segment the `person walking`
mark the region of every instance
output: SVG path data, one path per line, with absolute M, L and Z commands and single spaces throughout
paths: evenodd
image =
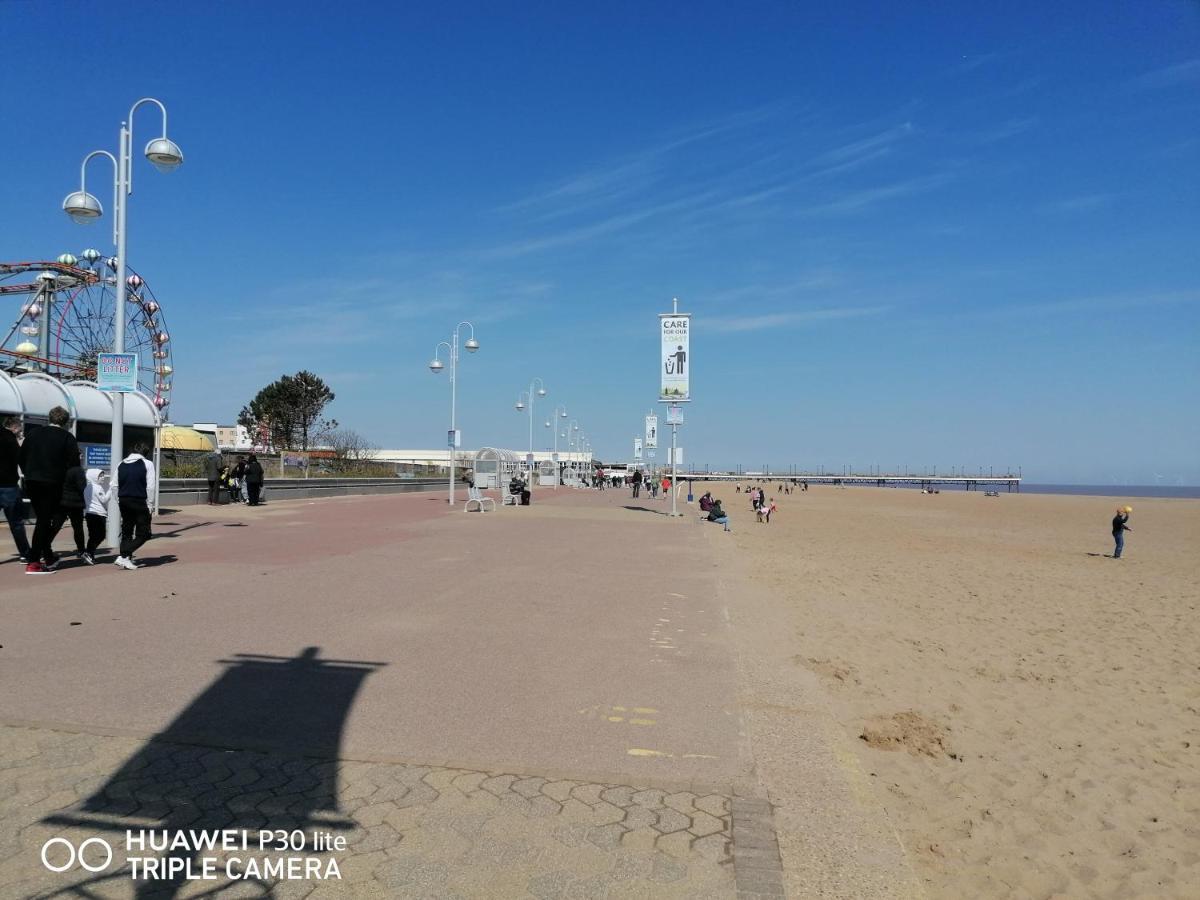
M 1112 530 L 1115 546 L 1112 558 L 1117 559 L 1121 558 L 1124 546 L 1124 532 L 1133 530 L 1128 527 L 1129 514 L 1133 511 L 1131 506 L 1117 507 L 1116 514 L 1112 521 Z
M 95 565 L 95 552 L 105 539 L 108 510 L 111 493 L 108 474 L 98 468 L 90 468 L 85 472 L 86 484 L 84 492 L 84 511 L 87 528 L 87 541 L 85 551 L 82 557 L 86 564 Z
M 632 498 L 638 498 L 643 480 L 643 476 L 641 470 L 636 470 L 632 477 Z
M 70 414 L 64 407 L 55 406 L 48 413 L 48 425 L 40 427 L 28 434 L 21 446 L 18 461 L 24 476 L 25 491 L 30 500 L 36 520 L 26 571 L 28 575 L 46 574 L 53 571 L 58 561 L 52 551 L 53 527 L 60 503 L 67 469 L 78 464 L 79 448 L 75 437 L 66 427 L 70 421 Z
M 51 541 L 56 537 L 68 519 L 71 524 L 77 555 L 82 558 L 86 555 L 86 547 L 83 524 L 87 480 L 79 458 L 65 474 L 61 498 L 52 529 Z
M 202 469 L 208 484 L 208 505 L 215 505 L 219 502 L 220 482 L 220 475 L 223 463 L 221 454 L 215 450 L 203 456 Z
M 134 554 L 151 536 L 151 514 L 148 501 L 154 494 L 155 478 L 156 473 L 153 464 L 144 456 L 148 448 L 139 443 L 118 467 L 118 500 L 121 518 L 121 538 L 119 552 L 114 564 L 129 571 L 141 568 L 134 560 Z
M 249 455 L 246 467 L 245 481 L 248 494 L 248 504 L 252 506 L 259 506 L 264 479 L 264 474 L 262 466 L 254 453 Z
M 20 449 L 18 438 L 21 431 L 21 420 L 13 415 L 5 419 L 0 434 L 0 506 L 9 525 L 18 555 L 22 561 L 29 561 L 30 547 L 24 522 L 24 500 L 20 485 L 18 460 Z

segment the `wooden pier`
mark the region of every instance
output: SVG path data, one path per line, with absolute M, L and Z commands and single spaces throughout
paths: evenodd
M 1001 475 L 956 475 L 900 474 L 856 474 L 748 472 L 740 474 L 697 472 L 678 473 L 678 480 L 692 482 L 716 481 L 723 482 L 758 482 L 826 484 L 835 486 L 862 485 L 879 487 L 900 486 L 934 490 L 942 486 L 970 491 L 974 490 L 1020 492 L 1022 476 L 1008 473 Z

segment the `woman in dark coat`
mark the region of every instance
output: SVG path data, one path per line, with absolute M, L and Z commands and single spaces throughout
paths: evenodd
M 246 466 L 245 480 L 249 497 L 249 505 L 253 506 L 258 505 L 264 480 L 264 474 L 262 466 L 258 461 L 255 454 L 250 454 Z

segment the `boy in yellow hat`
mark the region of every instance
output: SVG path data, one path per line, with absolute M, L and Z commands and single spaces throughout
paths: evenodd
M 1127 524 L 1132 507 L 1126 506 L 1117 508 L 1115 517 L 1113 518 L 1112 525 L 1113 536 L 1115 544 L 1115 549 L 1112 558 L 1117 559 L 1121 558 L 1124 545 L 1124 532 L 1131 531 Z

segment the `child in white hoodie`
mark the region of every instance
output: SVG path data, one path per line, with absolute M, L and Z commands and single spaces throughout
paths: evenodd
M 86 549 L 82 556 L 85 562 L 90 565 L 95 565 L 95 551 L 105 539 L 108 509 L 111 493 L 108 473 L 96 468 L 91 468 L 86 471 L 86 485 L 84 493 L 84 509 L 88 535 Z

